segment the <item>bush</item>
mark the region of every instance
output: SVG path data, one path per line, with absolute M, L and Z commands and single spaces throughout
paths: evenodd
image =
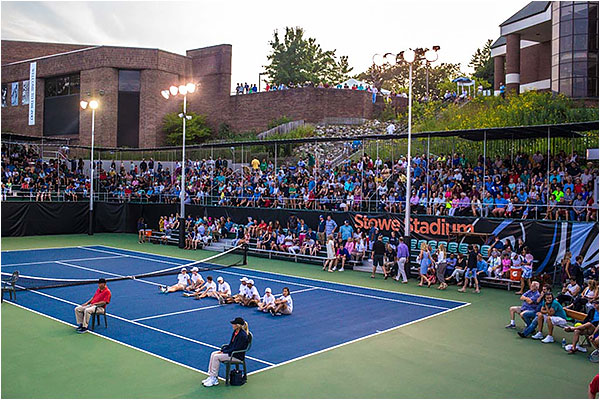
M 191 144 L 198 144 L 203 142 L 212 136 L 212 128 L 208 125 L 206 116 L 197 114 L 192 112 L 188 112 L 188 116 L 192 116 L 191 120 L 186 121 L 186 143 Z M 179 112 L 173 112 L 165 115 L 163 119 L 163 131 L 166 136 L 165 142 L 169 145 L 182 145 L 182 134 L 183 130 L 182 123 L 182 119 L 178 116 Z
M 292 121 L 291 119 L 285 116 L 282 116 L 282 117 L 272 120 L 268 125 L 268 129 L 271 129 L 280 125 L 288 123 Z
M 445 110 L 435 115 L 425 116 L 414 128 L 415 132 L 470 129 L 498 127 L 552 124 L 596 120 L 598 115 L 598 108 L 580 108 L 577 102 L 563 95 L 546 92 L 531 91 L 518 95 L 508 95 L 505 99 L 499 96 L 491 97 L 479 97 L 462 107 L 452 104 L 448 105 Z

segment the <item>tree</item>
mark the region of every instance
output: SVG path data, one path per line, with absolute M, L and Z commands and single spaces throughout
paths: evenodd
M 193 118 L 186 121 L 186 144 L 198 144 L 207 140 L 212 134 L 212 128 L 208 125 L 206 116 L 191 112 L 186 113 Z M 182 119 L 178 116 L 179 112 L 173 112 L 165 115 L 163 119 L 163 131 L 166 136 L 166 143 L 170 145 L 181 145 L 182 143 L 183 126 Z
M 469 66 L 474 68 L 474 72 L 473 77 L 481 79 L 487 81 L 492 87 L 494 78 L 494 70 L 493 61 L 491 55 L 491 48 L 492 40 L 488 39 L 482 48 L 478 48 L 473 55 L 469 64 Z
M 267 57 L 270 63 L 265 66 L 265 71 L 270 77 L 273 84 L 303 84 L 307 82 L 335 84 L 345 80 L 352 69 L 348 64 L 348 56 L 341 56 L 338 61 L 334 50 L 324 51 L 314 38 L 305 38 L 303 29 L 299 27 L 286 27 L 283 39 L 280 38 L 279 32 L 275 30 L 273 38 L 269 43 L 271 47 L 271 52 Z
M 444 63 L 433 66 L 429 65 L 422 60 L 413 64 L 413 94 L 415 99 L 421 99 L 425 97 L 427 93 L 427 86 L 429 89 L 429 94 L 431 98 L 438 98 L 442 96 L 446 84 L 455 78 L 461 75 L 460 64 Z M 409 81 L 409 66 L 406 62 L 394 65 L 385 65 L 382 67 L 371 66 L 367 71 L 356 76 L 357 78 L 366 82 L 372 84 L 378 88 L 382 88 L 396 92 L 401 92 L 408 93 Z

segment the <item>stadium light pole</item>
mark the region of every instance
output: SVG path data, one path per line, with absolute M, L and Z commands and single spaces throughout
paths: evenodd
M 186 161 L 185 150 L 186 128 L 186 120 L 191 120 L 192 116 L 187 114 L 187 93 L 194 93 L 196 89 L 196 84 L 192 83 L 186 83 L 188 84 L 177 86 L 172 86 L 167 90 L 162 90 L 161 95 L 166 99 L 172 96 L 183 95 L 183 112 L 177 115 L 182 119 L 182 156 L 180 192 L 180 203 L 179 234 L 179 248 L 185 248 L 185 197 L 186 193 L 185 186 L 185 171 Z
M 408 108 L 408 138 L 407 161 L 406 178 L 405 201 L 405 213 L 404 230 L 405 242 L 410 249 L 410 218 L 411 170 L 411 150 L 412 128 L 412 80 L 413 64 L 424 58 L 428 62 L 432 62 L 436 61 L 438 57 L 437 52 L 440 48 L 439 46 L 433 46 L 432 50 L 428 50 L 420 48 L 403 51 L 397 54 L 390 53 L 386 53 L 382 56 L 376 55 L 373 58 L 373 62 L 379 66 L 383 66 L 384 64 L 393 65 L 405 62 L 409 64 L 409 85 Z
M 98 101 L 95 100 L 87 101 L 82 100 L 80 103 L 80 107 L 84 110 L 89 107 L 92 111 L 91 139 L 90 171 L 90 189 L 89 212 L 89 216 L 88 235 L 93 235 L 93 207 L 94 185 L 94 175 L 95 170 L 94 163 L 94 149 L 95 127 L 95 112 L 99 105 Z

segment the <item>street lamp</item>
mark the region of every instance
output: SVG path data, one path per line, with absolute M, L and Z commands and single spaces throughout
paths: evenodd
M 187 93 L 194 93 L 196 89 L 196 84 L 192 83 L 186 83 L 188 84 L 177 86 L 171 86 L 167 89 L 161 91 L 161 95 L 166 99 L 172 96 L 183 95 L 183 112 L 177 115 L 183 120 L 182 151 L 181 184 L 180 193 L 180 207 L 179 230 L 179 247 L 184 249 L 185 245 L 185 197 L 186 193 L 185 186 L 185 169 L 186 163 L 185 148 L 186 126 L 186 120 L 191 120 L 192 116 L 187 114 Z
M 88 235 L 93 235 L 93 206 L 94 184 L 94 175 L 95 170 L 94 163 L 94 142 L 95 120 L 95 110 L 98 108 L 99 104 L 97 100 L 86 101 L 82 100 L 80 103 L 80 107 L 84 110 L 89 107 L 92 111 L 91 145 L 90 166 L 90 189 L 89 212 L 89 218 Z
M 438 46 L 433 46 L 432 50 L 428 50 L 420 48 L 414 50 L 410 49 L 400 52 L 395 57 L 393 53 L 387 53 L 381 57 L 373 56 L 373 61 L 376 65 L 381 66 L 385 64 L 393 65 L 397 63 L 404 62 L 409 63 L 409 86 L 408 109 L 408 140 L 407 159 L 406 182 L 406 191 L 405 195 L 406 199 L 404 232 L 405 242 L 410 248 L 410 218 L 411 168 L 412 110 L 412 72 L 414 63 L 424 58 L 428 62 L 433 62 L 437 60 L 437 51 L 441 48 Z

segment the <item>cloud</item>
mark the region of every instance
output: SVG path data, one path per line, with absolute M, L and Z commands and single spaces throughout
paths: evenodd
M 350 64 L 356 73 L 367 69 L 375 52 L 398 52 L 409 47 L 428 47 L 436 44 L 441 46 L 439 62 L 460 62 L 465 72 L 472 53 L 488 39 L 496 39 L 500 33 L 497 25 L 528 3 L 522 0 L 453 2 L 415 1 L 397 1 L 385 0 L 376 2 L 351 0 L 288 2 L 270 0 L 258 1 L 211 1 L 197 2 L 151 2 L 147 1 L 103 2 L 2 2 L 1 33 L 3 39 L 8 39 L 157 48 L 182 54 L 189 49 L 225 43 L 233 44 L 232 82 L 241 81 L 256 84 L 269 50 L 268 42 L 276 28 L 282 30 L 287 26 L 301 26 L 326 49 L 337 49 L 338 55 L 348 55 Z

